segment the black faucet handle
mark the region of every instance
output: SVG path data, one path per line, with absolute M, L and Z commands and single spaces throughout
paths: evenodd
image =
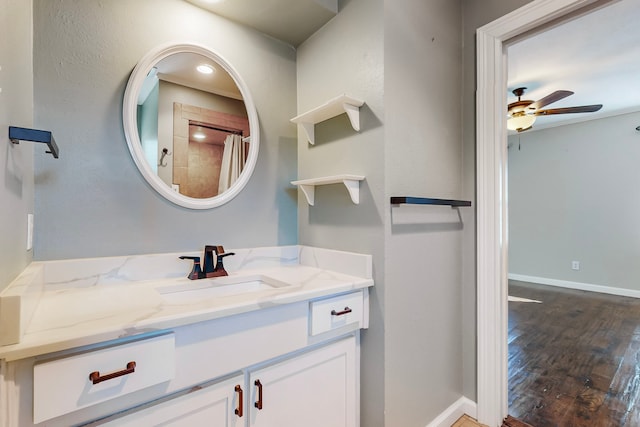
M 219 253 L 217 254 L 216 263 L 216 270 L 225 268 L 223 266 L 223 258 L 228 256 L 235 255 L 235 253 L 233 252 L 230 252 L 226 253 Z
M 228 256 L 235 255 L 235 253 L 233 252 L 229 252 L 227 253 L 217 253 L 216 263 L 215 270 L 218 274 L 224 275 L 228 275 L 224 267 L 223 262 L 223 258 Z
M 193 261 L 193 264 L 191 272 L 189 273 L 187 277 L 191 280 L 195 280 L 204 278 L 204 274 L 201 269 L 200 264 L 200 257 L 196 256 L 181 256 L 178 258 L 183 259 L 188 259 Z
M 216 246 L 212 245 L 205 245 L 205 257 L 210 257 L 214 252 L 216 255 L 216 269 L 218 264 L 218 262 L 222 262 L 222 258 L 231 255 L 236 255 L 233 252 L 225 253 L 224 247 L 220 245 Z M 205 266 L 207 266 L 207 258 L 205 258 Z

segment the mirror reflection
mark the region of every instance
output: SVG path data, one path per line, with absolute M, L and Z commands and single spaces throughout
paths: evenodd
M 227 191 L 239 178 L 245 166 L 250 147 L 250 131 L 247 110 L 241 93 L 234 80 L 224 68 L 210 58 L 193 52 L 180 52 L 169 55 L 157 62 L 148 73 L 139 92 L 137 102 L 137 131 L 145 158 L 152 171 L 172 190 L 187 197 L 200 199 L 211 198 Z

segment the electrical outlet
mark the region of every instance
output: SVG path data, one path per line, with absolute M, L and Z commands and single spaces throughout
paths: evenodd
M 580 262 L 578 261 L 572 261 L 571 266 L 572 270 L 580 270 Z
M 33 246 L 33 225 L 34 215 L 30 213 L 30 214 L 27 215 L 27 236 L 26 249 L 27 251 L 32 250 Z

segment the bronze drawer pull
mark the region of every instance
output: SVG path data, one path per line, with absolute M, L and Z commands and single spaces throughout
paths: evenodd
M 347 306 L 342 311 L 338 312 L 336 310 L 332 310 L 331 313 L 332 316 L 341 316 L 352 312 L 352 309 Z
M 257 400 L 254 404 L 254 405 L 258 410 L 262 410 L 263 405 L 262 398 L 262 384 L 259 379 L 254 381 L 254 385 L 257 386 L 258 390 L 258 396 Z
M 135 372 L 136 362 L 132 361 L 126 364 L 126 369 L 108 374 L 101 376 L 99 371 L 94 371 L 89 374 L 89 378 L 93 384 L 97 384 L 101 382 L 116 378 L 122 376 L 130 374 Z
M 243 415 L 243 391 L 240 385 L 236 385 L 235 388 L 235 392 L 239 393 L 238 394 L 238 406 L 235 410 L 235 414 L 239 417 L 241 418 Z

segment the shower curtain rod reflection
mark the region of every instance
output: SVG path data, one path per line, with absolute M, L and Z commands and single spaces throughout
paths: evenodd
M 189 122 L 189 126 L 198 126 L 203 127 L 208 129 L 220 131 L 232 134 L 236 134 L 242 136 L 243 136 L 243 131 L 239 129 L 235 129 L 219 127 L 211 124 L 199 122 Z

